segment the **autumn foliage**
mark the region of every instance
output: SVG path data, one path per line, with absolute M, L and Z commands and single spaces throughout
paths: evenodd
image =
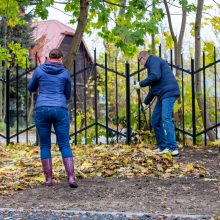
M 116 145 L 98 145 L 76 146 L 71 146 L 75 156 L 74 158 L 77 178 L 103 177 L 114 178 L 139 178 L 147 176 L 160 177 L 167 178 L 177 176 L 185 176 L 190 175 L 204 177 L 209 175 L 208 171 L 196 163 L 191 163 L 183 164 L 172 158 L 171 154 L 159 155 L 154 152 L 149 145 L 140 144 L 131 146 L 118 144 Z M 44 180 L 39 153 L 39 146 L 34 146 L 18 144 L 15 145 L 11 144 L 7 146 L 0 146 L 0 195 L 9 195 L 18 190 L 25 190 L 42 183 Z M 60 152 L 55 144 L 52 148 L 53 168 L 53 182 L 57 184 L 65 179 L 65 174 Z

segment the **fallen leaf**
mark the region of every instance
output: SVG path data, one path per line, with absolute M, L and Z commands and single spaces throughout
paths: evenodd
M 193 164 L 192 163 L 188 163 L 186 166 L 186 172 L 191 172 L 194 168 Z
M 20 167 L 25 167 L 26 166 L 24 162 L 22 161 L 18 161 L 20 162 L 16 165 Z
M 22 186 L 18 185 L 17 185 L 14 187 L 18 190 L 26 190 L 26 188 Z

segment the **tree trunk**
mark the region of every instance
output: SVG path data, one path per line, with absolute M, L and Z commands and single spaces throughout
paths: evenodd
M 177 36 L 174 33 L 169 7 L 167 1 L 168 0 L 164 0 L 164 3 L 167 14 L 169 27 L 173 41 L 174 41 L 175 65 L 180 67 L 181 65 L 181 55 L 182 51 L 183 39 L 185 31 L 186 23 L 186 16 L 187 16 L 186 12 L 186 8 L 183 3 L 182 8 L 182 17 L 181 26 L 178 39 L 177 40 Z M 174 118 L 177 125 L 180 126 L 182 117 L 182 113 L 180 110 L 175 114 Z M 181 73 L 180 71 L 176 69 L 176 76 L 179 80 L 181 77 Z M 179 105 L 181 102 L 181 101 L 179 98 L 178 101 Z M 178 139 L 180 139 L 180 138 L 178 135 Z
M 154 56 L 156 52 L 155 43 L 155 34 L 152 34 L 151 37 L 152 47 L 151 45 L 152 53 Z M 152 11 L 155 7 L 155 3 L 154 0 L 153 0 L 152 5 Z
M 155 41 L 155 34 L 152 34 L 151 37 L 152 47 L 151 45 L 152 53 L 154 56 L 156 54 Z
M 120 7 L 119 12 L 119 16 L 123 16 L 125 14 L 125 10 L 126 6 L 125 8 L 126 4 L 126 0 L 120 0 L 120 2 L 123 7 Z
M 65 63 L 65 65 L 70 72 L 73 72 L 73 62 L 76 57 L 80 44 L 82 40 L 83 34 L 86 27 L 88 15 L 89 1 L 90 0 L 80 0 L 80 15 L 78 19 L 78 22 L 75 34 L 74 34 L 71 46 L 69 55 Z
M 197 3 L 197 10 L 195 22 L 195 70 L 199 69 L 201 67 L 201 63 L 200 59 L 201 55 L 201 39 L 200 34 L 201 26 L 202 14 L 204 2 L 204 0 L 198 0 Z M 203 121 L 203 123 L 205 119 L 204 114 L 204 102 L 202 92 L 202 81 L 201 72 L 197 72 L 195 77 L 196 81 L 196 88 L 197 96 L 196 96 L 201 113 Z M 215 139 L 215 133 L 212 129 L 212 131 L 208 131 L 207 133 L 210 141 L 214 141 Z M 212 125 L 208 113 L 206 116 L 206 123 L 207 127 L 211 127 Z
M 167 1 L 168 0 L 164 0 L 164 3 L 168 19 L 168 23 L 169 25 L 170 31 L 174 44 L 175 61 L 175 65 L 178 66 L 182 65 L 181 64 L 181 57 L 182 49 L 183 39 L 185 31 L 186 23 L 186 9 L 184 5 L 182 5 L 182 17 L 181 26 L 178 39 L 174 32 L 173 28 L 172 21 L 169 8 Z M 180 77 L 180 71 L 176 70 L 176 75 L 179 79 Z

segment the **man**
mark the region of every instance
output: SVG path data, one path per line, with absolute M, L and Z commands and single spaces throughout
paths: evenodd
M 139 62 L 147 68 L 148 72 L 148 77 L 144 80 L 138 82 L 134 85 L 135 89 L 139 89 L 142 87 L 151 86 L 149 92 L 144 101 L 146 105 L 150 104 L 150 103 L 155 96 L 157 97 L 157 102 L 154 109 L 151 120 L 152 125 L 155 134 L 158 147 L 156 151 L 160 152 L 161 154 L 169 152 L 174 156 L 177 156 L 179 153 L 176 143 L 175 127 L 172 118 L 172 114 L 175 101 L 179 97 L 180 93 L 179 87 L 177 82 L 169 66 L 166 61 L 156 56 L 150 55 L 145 51 L 141 51 L 138 56 Z

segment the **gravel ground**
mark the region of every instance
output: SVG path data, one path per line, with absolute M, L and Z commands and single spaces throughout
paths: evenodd
M 210 220 L 219 219 L 216 217 L 210 216 L 188 215 L 157 215 L 142 213 L 134 213 L 100 212 L 95 212 L 63 211 L 59 210 L 43 211 L 38 211 L 34 210 L 24 211 L 12 209 L 0 209 L 0 219 L 9 220 L 29 219 L 34 220 L 46 220 L 44 219 L 53 220 L 108 220 L 158 220 L 168 219 L 173 220 L 189 220 L 193 219 L 202 220 Z

